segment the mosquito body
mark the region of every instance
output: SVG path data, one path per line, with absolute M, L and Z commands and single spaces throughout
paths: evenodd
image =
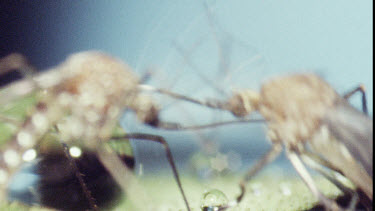
M 160 93 L 212 108 L 230 111 L 236 117 L 243 118 L 254 112 L 258 112 L 262 115 L 267 126 L 266 133 L 272 144 L 271 150 L 251 168 L 240 185 L 241 193 L 236 200 L 230 207 L 240 202 L 244 195 L 246 182 L 252 178 L 255 174 L 279 155 L 284 147 L 287 157 L 310 190 L 327 209 L 335 210 L 340 208 L 336 203 L 323 195 L 316 186 L 312 178 L 306 169 L 304 163 L 311 167 L 318 166 L 324 166 L 330 169 L 341 173 L 350 180 L 372 201 L 373 197 L 373 120 L 368 117 L 364 91 L 361 87 L 342 97 L 326 82 L 315 74 L 296 74 L 283 77 L 276 78 L 263 84 L 259 92 L 251 90 L 244 90 L 236 92 L 229 100 L 223 102 L 213 101 L 202 102 L 191 98 L 170 93 L 164 90 L 153 90 Z M 352 107 L 346 99 L 357 91 L 361 91 L 363 95 L 363 113 Z M 348 190 L 334 178 L 329 177 L 334 183 L 343 189 Z M 322 173 L 321 168 L 314 168 Z M 222 206 L 222 210 L 228 208 Z
M 111 139 L 138 139 L 154 141 L 162 144 L 166 150 L 166 154 L 188 210 L 190 210 L 169 148 L 163 137 L 146 134 L 127 134 L 120 137 L 112 137 L 113 131 L 117 126 L 119 118 L 123 110 L 133 110 L 140 121 L 154 127 L 159 127 L 163 123 L 158 120 L 158 108 L 152 101 L 150 97 L 140 94 L 138 88 L 139 80 L 132 72 L 131 68 L 124 63 L 104 53 L 93 51 L 87 51 L 74 54 L 61 64 L 42 74 L 28 77 L 19 83 L 11 84 L 3 89 L 1 93 L 2 99 L 1 103 L 5 103 L 20 95 L 33 91 L 37 92 L 37 102 L 32 112 L 19 127 L 13 137 L 3 148 L 4 152 L 0 156 L 0 176 L 1 186 L 5 187 L 9 177 L 19 165 L 30 147 L 35 146 L 52 128 L 56 129 L 60 139 L 68 144 L 72 141 L 81 141 L 83 145 L 91 151 L 98 153 L 99 159 L 120 185 L 125 192 L 131 181 L 125 181 L 130 177 L 121 161 L 103 145 Z M 25 71 L 29 66 L 19 59 L 22 63 L 5 58 L 0 63 L 6 73 L 8 68 L 19 68 Z
M 329 208 L 331 204 L 317 189 L 304 167 L 300 157 L 306 154 L 309 146 L 313 153 L 320 156 L 336 170 L 342 173 L 368 196 L 372 200 L 373 196 L 372 183 L 373 157 L 372 144 L 373 135 L 372 128 L 372 120 L 364 114 L 351 107 L 345 99 L 340 96 L 322 79 L 314 75 L 294 75 L 272 80 L 263 85 L 259 94 L 249 91 L 241 92 L 232 98 L 226 106 L 234 115 L 242 117 L 249 114 L 253 111 L 258 111 L 265 119 L 267 123 L 267 134 L 273 145 L 271 153 L 279 151 L 283 143 L 288 158 L 315 196 Z

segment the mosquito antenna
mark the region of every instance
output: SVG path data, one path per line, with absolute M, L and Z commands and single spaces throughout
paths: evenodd
M 239 119 L 237 120 L 225 121 L 207 124 L 201 125 L 183 126 L 177 123 L 162 122 L 158 124 L 158 127 L 167 130 L 199 130 L 213 128 L 228 125 L 232 124 L 251 123 L 263 123 L 266 121 L 263 119 Z
M 198 99 L 191 98 L 184 95 L 179 94 L 163 89 L 157 88 L 147 85 L 142 84 L 137 86 L 141 89 L 140 90 L 146 91 L 150 91 L 155 92 L 160 94 L 164 94 L 174 98 L 190 102 L 196 104 L 204 106 L 215 109 L 226 110 L 227 110 L 225 107 L 225 103 L 224 103 L 217 101 L 205 101 L 207 102 L 196 100 Z

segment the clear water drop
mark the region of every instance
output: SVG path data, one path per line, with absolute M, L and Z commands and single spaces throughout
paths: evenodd
M 204 193 L 202 198 L 201 201 L 201 207 L 202 211 L 217 211 L 222 209 L 220 208 L 226 207 L 228 204 L 228 199 L 226 195 L 221 191 L 217 189 L 211 189 L 211 190 Z

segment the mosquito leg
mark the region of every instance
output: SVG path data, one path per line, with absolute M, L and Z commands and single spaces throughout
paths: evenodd
M 4 105 L 20 97 L 25 95 L 30 94 L 34 91 L 38 90 L 38 86 L 36 86 L 34 82 L 30 80 L 26 80 L 22 79 L 22 80 L 15 82 L 12 83 L 3 88 L 4 87 L 1 87 L 0 92 L 0 105 Z
M 188 211 L 190 211 L 189 203 L 188 202 L 182 186 L 178 172 L 170 149 L 167 142 L 165 141 L 163 137 L 155 135 L 139 133 L 130 133 L 132 134 L 127 134 L 121 137 L 113 137 L 110 139 L 138 139 L 143 140 L 156 142 L 162 144 L 165 150 L 166 156 L 171 167 L 176 181 L 178 185 L 178 187 L 183 197 L 186 206 Z
M 346 99 L 348 99 L 354 95 L 355 93 L 360 92 L 362 95 L 362 109 L 365 114 L 368 115 L 367 102 L 366 93 L 364 85 L 361 85 L 351 91 L 343 95 L 345 96 L 342 96 Z
M 34 72 L 34 68 L 30 65 L 27 58 L 21 54 L 17 53 L 13 53 L 1 58 L 0 59 L 0 75 L 3 75 L 14 70 L 18 70 L 23 74 L 26 76 L 32 74 L 30 73 Z
M 291 150 L 287 150 L 286 153 L 287 158 L 288 158 L 296 170 L 297 172 L 308 187 L 315 197 L 319 198 L 318 199 L 327 209 L 332 210 L 342 210 L 335 202 L 331 200 L 326 197 L 320 192 L 311 176 L 308 172 L 300 158 L 297 153 Z
M 14 125 L 14 126 L 19 127 L 20 125 L 19 121 L 15 118 L 10 117 L 0 114 L 0 122 L 2 123 L 6 123 Z
M 25 95 L 31 93 L 32 91 L 41 88 L 37 84 L 32 77 L 36 70 L 32 65 L 30 65 L 26 57 L 18 53 L 14 53 L 0 59 L 0 87 L 2 87 L 2 90 L 0 90 L 0 104 L 4 104 L 11 101 L 17 97 Z M 19 77 L 23 80 L 14 81 L 14 77 Z M 15 72 L 22 75 L 16 75 L 11 72 Z
M 100 162 L 102 163 L 109 172 L 114 179 L 125 193 L 126 197 L 132 202 L 132 207 L 135 210 L 140 210 L 141 207 L 145 207 L 143 203 L 142 206 L 139 202 L 141 198 L 143 201 L 150 201 L 149 196 L 144 192 L 142 190 L 136 178 L 132 173 L 132 172 L 121 160 L 116 154 L 110 146 L 104 143 L 100 143 L 97 147 L 97 151 Z M 120 140 L 123 138 L 117 138 Z
M 69 163 L 75 173 L 76 178 L 78 179 L 82 189 L 89 203 L 91 209 L 96 211 L 98 210 L 98 206 L 96 204 L 95 200 L 92 195 L 90 190 L 88 188 L 83 178 L 83 176 L 80 172 L 74 160 L 71 156 L 69 152 L 69 148 L 62 140 L 61 142 L 63 146 L 64 152 L 66 156 L 69 161 Z
M 234 206 L 235 206 L 240 203 L 244 196 L 246 191 L 246 183 L 254 176 L 263 168 L 268 164 L 275 160 L 280 154 L 282 150 L 282 145 L 278 144 L 273 144 L 271 149 L 259 160 L 256 163 L 256 164 L 251 167 L 240 182 L 239 186 L 240 186 L 241 193 L 236 197 L 235 201 L 230 202 L 229 204 L 221 207 L 218 207 L 218 210 L 225 210 Z
M 263 168 L 268 164 L 275 160 L 280 154 L 282 150 L 282 146 L 279 144 L 273 144 L 271 149 L 259 160 L 256 163 L 256 164 L 251 167 L 242 180 L 239 185 L 240 185 L 241 192 L 239 196 L 237 196 L 236 200 L 236 204 L 240 203 L 246 191 L 246 183 L 254 176 Z
M 325 168 L 319 163 L 318 163 L 313 159 L 307 155 L 303 154 L 302 153 L 301 158 L 306 165 L 318 172 L 328 179 L 331 182 L 339 188 L 343 193 L 352 195 L 356 193 L 355 192 L 349 188 L 347 187 L 341 182 L 333 175 L 333 171 L 329 170 Z
M 335 175 L 333 175 L 333 172 L 341 173 L 340 171 L 336 169 L 331 167 L 330 163 L 320 157 L 315 155 L 310 152 L 303 152 L 301 155 L 303 162 L 311 168 L 323 175 L 325 177 L 337 187 L 346 195 L 348 196 L 352 196 L 352 198 L 349 205 L 348 206 L 347 210 L 355 210 L 357 203 L 360 202 L 363 206 L 368 207 L 370 206 L 369 199 L 365 196 L 361 195 L 358 191 L 359 190 L 353 190 L 345 185 L 341 182 L 339 181 Z
M 311 162 L 314 162 L 321 165 L 326 167 L 333 171 L 337 172 L 341 174 L 340 170 L 335 167 L 330 163 L 326 160 L 319 156 L 311 152 L 305 151 L 304 152 L 300 154 L 304 155 L 300 158 L 304 159 L 304 157 L 307 157 L 313 161 Z
M 25 78 L 29 80 L 34 83 L 32 79 L 32 75 L 36 72 L 36 69 L 29 63 L 27 58 L 23 55 L 18 53 L 13 53 L 1 58 L 0 59 L 0 76 L 5 77 L 10 74 L 11 74 L 12 71 L 17 72 L 21 74 L 21 78 Z

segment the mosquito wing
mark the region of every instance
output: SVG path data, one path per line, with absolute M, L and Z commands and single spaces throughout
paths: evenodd
M 323 121 L 328 127 L 331 133 L 336 139 L 341 141 L 349 151 L 356 161 L 361 164 L 368 174 L 373 178 L 373 121 L 370 117 L 359 111 L 353 107 L 344 99 L 340 99 L 337 103 L 335 107 L 327 113 Z

